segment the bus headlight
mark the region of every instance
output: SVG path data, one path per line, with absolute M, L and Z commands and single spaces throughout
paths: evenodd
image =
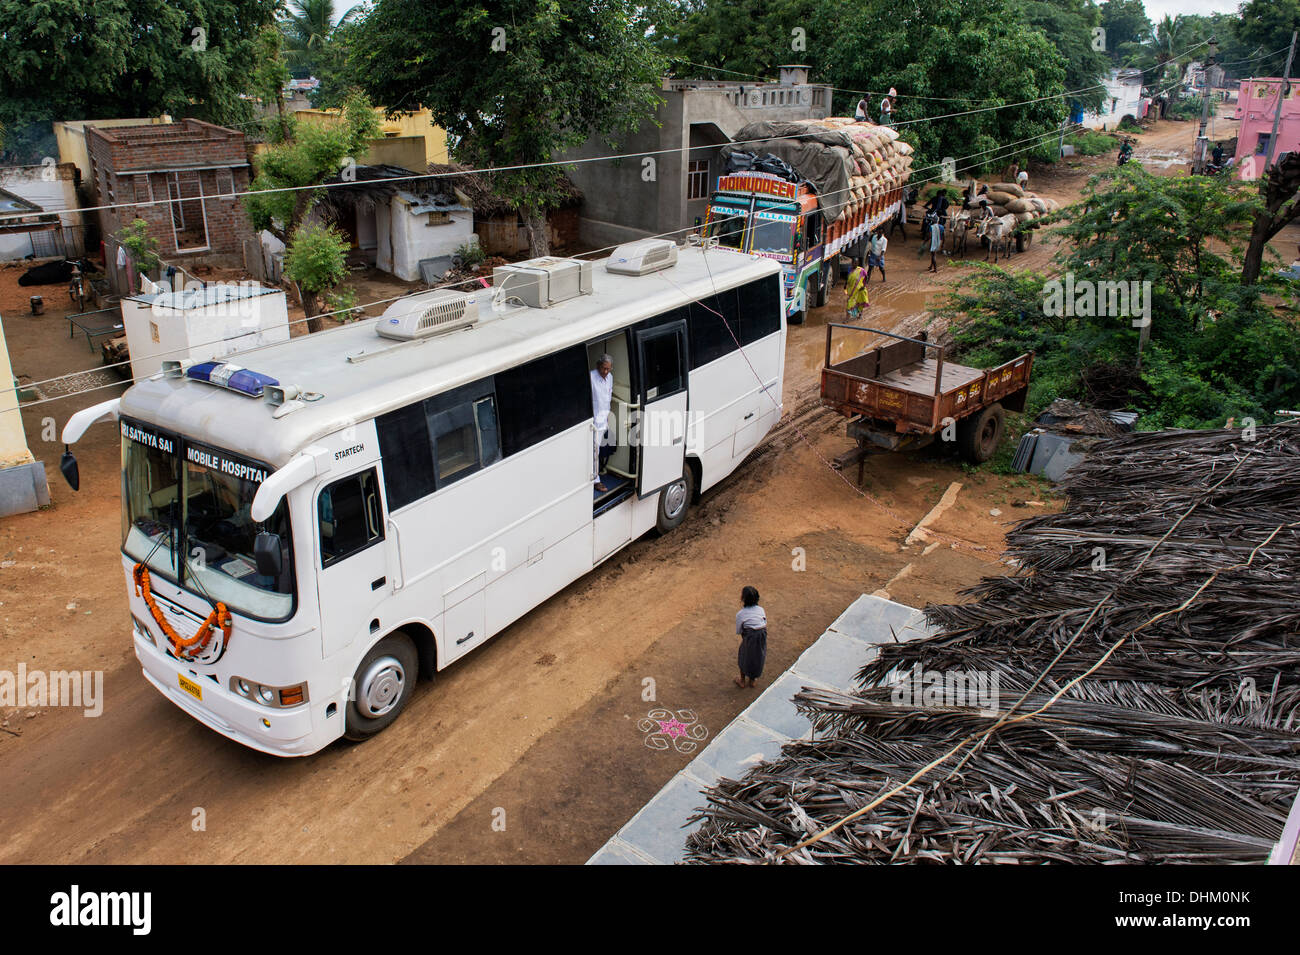
M 235 693 L 258 704 L 274 708 L 285 708 L 300 705 L 308 700 L 308 688 L 306 682 L 284 687 L 268 686 L 235 676 L 230 679 L 230 689 Z

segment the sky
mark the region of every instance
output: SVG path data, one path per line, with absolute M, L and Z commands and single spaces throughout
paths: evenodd
M 1239 7 L 1239 0 L 1144 0 L 1144 5 L 1148 18 L 1156 23 L 1166 15 L 1192 14 L 1207 15 L 1218 13 L 1236 13 Z

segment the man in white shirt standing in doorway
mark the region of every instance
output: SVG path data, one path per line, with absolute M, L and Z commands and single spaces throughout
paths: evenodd
M 612 356 L 604 354 L 599 357 L 596 368 L 590 371 L 592 403 L 595 427 L 594 461 L 596 468 L 595 491 L 604 492 L 609 490 L 600 477 L 607 461 L 614 449 L 608 435 L 608 421 L 610 413 L 613 387 L 612 368 Z

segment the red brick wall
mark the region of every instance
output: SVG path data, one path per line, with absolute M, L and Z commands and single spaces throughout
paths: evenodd
M 184 262 L 241 262 L 243 238 L 252 234 L 252 228 L 241 200 L 210 198 L 230 193 L 231 177 L 235 193 L 248 191 L 250 178 L 243 134 L 187 119 L 181 124 L 87 129 L 87 142 L 102 204 L 145 201 L 149 193 L 141 184 L 143 174 L 133 174 L 130 170 L 229 164 L 230 169 L 199 169 L 206 218 L 207 248 L 201 251 L 178 252 L 173 232 L 171 203 L 163 202 L 153 206 L 138 206 L 101 210 L 98 217 L 105 235 L 115 232 L 137 217 L 148 222 L 150 234 L 159 240 L 159 253 L 164 259 L 176 258 Z M 167 174 L 154 173 L 147 176 L 154 200 L 169 199 Z M 185 203 L 187 215 L 197 210 L 197 203 Z M 191 181 L 194 174 L 181 171 L 180 178 Z

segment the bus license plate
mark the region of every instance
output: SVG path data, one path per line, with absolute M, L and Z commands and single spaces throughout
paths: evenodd
M 202 699 L 202 688 L 196 683 L 183 676 L 178 674 L 178 679 L 180 688 L 193 697 L 201 702 Z

